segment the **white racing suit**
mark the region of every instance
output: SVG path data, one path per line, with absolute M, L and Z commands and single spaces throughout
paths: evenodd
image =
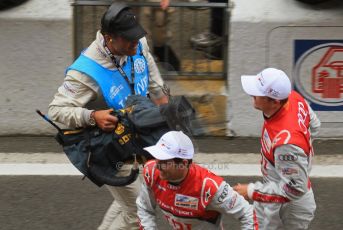
M 92 78 L 75 70 L 69 70 L 66 74 L 63 84 L 59 87 L 58 91 L 55 95 L 53 100 L 50 104 L 48 114 L 51 119 L 63 124 L 69 128 L 74 128 L 85 127 L 89 125 L 90 115 L 93 110 L 110 109 L 104 102 L 100 88 Z M 107 186 L 114 198 L 113 202 L 105 216 L 99 230 L 128 229 L 138 229 L 138 225 L 135 201 L 138 194 L 141 182 L 140 177 L 133 183 L 124 187 L 117 187 Z M 150 96 L 157 98 L 163 95 L 162 89 L 163 83 L 159 72 L 152 56 L 149 52 L 149 50 L 145 37 L 139 40 L 142 45 L 142 52 L 146 59 L 148 64 L 149 74 L 149 84 L 148 88 Z M 109 70 L 116 70 L 115 66 L 111 59 L 107 54 L 104 48 L 104 39 L 101 33 L 97 32 L 96 40 L 90 45 L 83 54 Z M 124 167 L 119 171 L 118 176 L 127 176 L 130 172 L 130 167 Z M 116 56 L 120 65 L 124 65 L 128 56 Z
M 166 227 L 158 227 L 156 224 L 155 210 L 157 204 L 162 211 L 164 217 L 172 229 L 185 230 L 197 230 L 204 229 L 209 230 L 220 229 L 224 229 L 222 225 L 222 218 L 230 214 L 241 222 L 241 229 L 258 229 L 257 219 L 252 207 L 245 199 L 232 189 L 230 185 L 224 181 L 221 177 L 215 175 L 209 171 L 195 164 L 191 164 L 187 177 L 179 185 L 174 185 L 165 180 L 159 179 L 159 171 L 156 167 L 156 161 L 152 160 L 145 165 L 143 173 L 144 182 L 137 200 L 138 215 L 140 220 L 141 229 L 147 230 L 164 229 Z
M 261 141 L 262 146 L 261 151 L 262 158 L 261 165 L 261 171 L 263 175 L 263 182 L 257 182 L 249 184 L 248 189 L 248 195 L 250 199 L 254 200 L 254 204 L 260 224 L 260 229 L 270 230 L 281 229 L 293 230 L 302 229 L 307 229 L 314 216 L 316 206 L 309 176 L 311 169 L 311 165 L 313 154 L 311 142 L 311 135 L 317 134 L 320 122 L 314 113 L 304 99 L 299 94 L 292 92 L 286 105 L 270 118 L 265 118 Z

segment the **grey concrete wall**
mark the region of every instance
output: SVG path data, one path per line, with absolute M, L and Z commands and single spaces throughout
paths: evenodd
M 44 113 L 58 86 L 62 83 L 64 76 L 64 70 L 72 61 L 72 8 L 68 0 L 31 0 L 18 7 L 0 13 L 0 95 L 0 135 L 33 134 L 39 135 L 55 133 L 54 129 L 35 114 L 35 108 L 41 109 Z M 251 108 L 251 99 L 243 93 L 240 83 L 240 74 L 253 74 L 268 66 L 273 66 L 284 69 L 291 76 L 294 70 L 292 47 L 294 39 L 342 39 L 343 11 L 343 3 L 339 0 L 333 0 L 330 4 L 320 5 L 313 7 L 302 4 L 294 0 L 260 0 L 254 4 L 249 0 L 233 0 L 234 6 L 232 12 L 230 31 L 230 49 L 228 84 L 228 134 L 242 136 L 259 136 L 262 122 L 261 113 Z M 324 128 L 320 136 L 327 137 L 343 136 L 343 117 L 341 112 L 318 112 L 319 116 L 324 123 Z M 223 86 L 218 86 L 219 91 L 222 96 L 227 94 L 222 92 Z M 181 90 L 178 82 L 174 87 L 176 91 Z
M 29 134 L 41 134 L 54 133 L 54 130 L 35 113 L 35 109 L 40 109 L 44 112 L 47 112 L 47 107 L 58 87 L 62 83 L 64 76 L 64 69 L 72 62 L 72 12 L 69 0 L 60 0 L 56 1 L 48 0 L 29 0 L 28 2 L 18 7 L 8 10 L 0 12 L 0 72 L 1 70 L 0 79 L 0 135 Z
M 260 111 L 255 110 L 252 106 L 252 99 L 243 92 L 241 85 L 240 76 L 244 74 L 256 74 L 264 68 L 270 66 L 283 69 L 293 80 L 294 62 L 294 39 L 333 40 L 343 40 L 343 2 L 338 0 L 325 4 L 321 4 L 314 6 L 303 4 L 294 0 L 259 0 L 257 4 L 252 4 L 252 0 L 233 0 L 234 6 L 232 10 L 230 34 L 228 90 L 229 96 L 228 107 L 229 111 L 228 118 L 228 130 L 231 130 L 234 135 L 243 136 L 259 136 L 262 123 L 262 115 Z M 343 137 L 343 115 L 342 111 L 330 112 L 317 112 L 320 118 L 323 122 L 323 128 L 320 134 L 321 137 Z M 343 100 L 343 94 L 339 100 Z

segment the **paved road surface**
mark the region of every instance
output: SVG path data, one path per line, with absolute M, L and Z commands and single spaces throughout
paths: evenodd
M 22 176 L 0 176 L 0 230 L 66 230 L 95 230 L 112 200 L 109 192 L 104 187 L 98 188 L 87 180 L 81 180 L 81 176 Z M 313 178 L 312 180 L 317 202 L 317 210 L 316 217 L 310 229 L 317 230 L 338 230 L 343 229 L 343 206 L 340 200 L 343 183 L 343 177 L 337 178 Z M 61 152 L 61 148 L 55 143 L 51 137 L 1 137 L 0 142 L 0 160 L 2 164 L 12 161 L 11 157 L 17 152 L 18 158 L 15 163 L 30 162 L 48 163 L 54 161 L 48 152 Z M 258 152 L 259 145 L 257 138 L 237 138 L 231 139 L 219 138 L 202 138 L 197 140 L 197 144 L 201 152 L 208 152 L 208 159 L 216 157 L 220 160 L 239 161 L 238 155 L 253 157 L 257 159 L 258 154 L 245 154 Z M 318 164 L 336 164 L 343 165 L 342 155 L 343 147 L 343 140 L 321 140 L 316 142 Z M 232 185 L 239 182 L 247 182 L 257 179 L 256 177 L 232 177 L 224 177 Z M 226 229 L 239 229 L 237 222 L 229 218 L 224 221 Z M 157 220 L 163 225 L 162 230 L 167 229 L 161 217 Z M 42 153 L 46 158 L 34 153 Z M 226 154 L 219 153 L 231 153 L 231 158 Z M 207 159 L 205 153 L 203 161 Z M 53 154 L 59 159 L 58 154 Z
M 3 230 L 72 230 L 95 230 L 111 201 L 110 193 L 104 188 L 98 188 L 86 180 L 82 181 L 80 176 L 19 176 L 2 176 L 0 179 L 0 229 Z M 317 230 L 341 230 L 343 227 L 343 220 L 342 216 L 343 210 L 342 203 L 340 199 L 343 186 L 343 179 L 327 179 L 313 179 L 313 185 L 316 195 L 317 205 L 318 207 L 315 219 L 310 229 Z M 239 229 L 239 224 L 230 218 L 224 221 L 226 229 Z M 234 177 L 224 178 L 232 184 L 239 182 L 250 181 L 251 178 Z M 158 222 L 163 224 L 160 217 Z M 170 228 L 162 227 L 162 230 Z
M 234 138 L 224 137 L 199 137 L 195 139 L 195 143 L 200 152 L 217 153 L 258 153 L 260 148 L 259 139 L 257 138 L 244 138 L 238 137 Z M 62 152 L 62 148 L 56 142 L 53 137 L 49 136 L 43 137 L 39 136 L 35 137 L 29 136 L 22 136 L 20 137 L 0 137 L 0 152 L 23 152 L 27 153 L 42 152 Z M 314 145 L 315 153 L 320 155 L 325 154 L 343 154 L 343 139 L 329 139 L 325 140 L 315 140 Z

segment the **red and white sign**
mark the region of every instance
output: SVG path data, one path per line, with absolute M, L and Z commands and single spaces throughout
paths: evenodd
M 315 45 L 304 51 L 295 62 L 294 75 L 293 73 L 294 78 L 295 88 L 312 103 L 316 104 L 318 110 L 325 110 L 329 107 L 335 107 L 339 111 L 343 104 L 343 43 L 331 43 L 327 42 Z M 298 45 L 298 49 L 302 49 L 305 45 L 302 46 Z M 301 42 L 304 43 L 303 39 Z

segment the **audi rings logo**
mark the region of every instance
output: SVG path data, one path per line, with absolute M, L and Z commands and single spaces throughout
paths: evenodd
M 280 161 L 295 161 L 299 158 L 295 155 L 287 154 L 282 154 L 284 155 L 279 155 L 279 157 L 278 157 Z

